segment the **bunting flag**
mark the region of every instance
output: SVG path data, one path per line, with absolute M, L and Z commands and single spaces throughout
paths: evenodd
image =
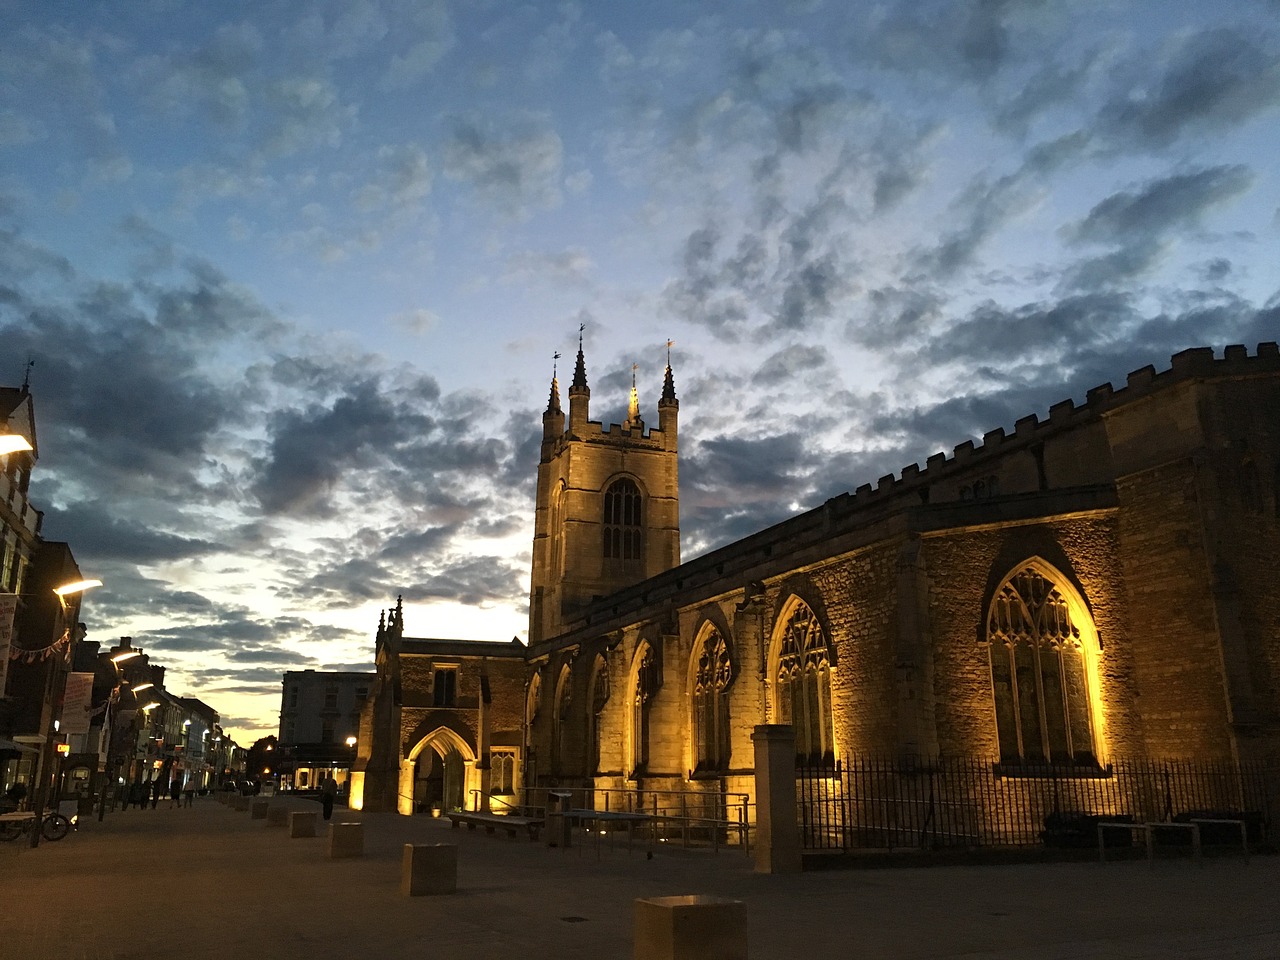
M 10 645 L 8 659 L 28 664 L 46 660 L 50 657 L 60 653 L 69 658 L 70 654 L 70 631 L 64 631 L 63 635 L 53 643 L 46 647 L 35 649 L 28 649 Z

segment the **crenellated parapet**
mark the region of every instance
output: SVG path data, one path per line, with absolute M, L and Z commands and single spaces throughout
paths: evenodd
M 985 462 L 1009 455 L 1011 451 L 1040 443 L 1063 432 L 1098 420 L 1107 413 L 1183 383 L 1199 380 L 1258 376 L 1280 372 L 1280 346 L 1275 342 L 1262 342 L 1252 356 L 1243 345 L 1228 345 L 1219 359 L 1210 347 L 1191 348 L 1173 355 L 1169 369 L 1158 372 L 1151 364 L 1130 373 L 1124 386 L 1118 388 L 1107 382 L 1087 390 L 1085 404 L 1078 405 L 1070 398 L 1050 406 L 1048 418 L 1041 419 L 1032 414 L 1016 420 L 1012 434 L 1000 426 L 985 433 L 980 444 L 968 439 L 955 446 L 950 458 L 943 451 L 928 457 L 923 469 L 917 464 L 906 465 L 898 476 L 888 474 L 880 477 L 875 485 L 863 484 L 852 493 L 855 500 L 865 500 L 929 485 L 978 468 Z

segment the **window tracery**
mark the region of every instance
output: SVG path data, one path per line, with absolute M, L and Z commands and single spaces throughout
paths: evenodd
M 811 762 L 821 763 L 834 761 L 835 752 L 831 704 L 831 672 L 829 644 L 820 624 L 812 610 L 804 602 L 797 601 L 785 624 L 778 648 L 778 657 L 774 675 L 776 683 L 776 703 L 780 723 L 790 723 L 795 731 L 797 756 Z
M 631 769 L 633 777 L 646 772 L 649 760 L 649 735 L 651 703 L 657 689 L 657 670 L 652 648 L 646 642 L 636 663 L 631 702 Z
M 691 710 L 695 771 L 727 770 L 730 762 L 728 688 L 733 678 L 733 669 L 727 642 L 718 629 L 710 627 L 695 648 L 693 686 Z
M 643 505 L 641 493 L 635 482 L 624 476 L 612 483 L 606 491 L 604 499 L 603 534 L 603 556 L 607 559 L 627 561 L 639 561 L 643 555 Z
M 552 717 L 552 759 L 553 769 L 558 773 L 562 773 L 561 767 L 566 761 L 568 732 L 571 728 L 570 718 L 571 696 L 571 670 L 567 664 L 562 667 L 556 687 Z
M 987 627 L 1001 763 L 1095 763 L 1096 758 L 1085 647 L 1078 624 L 1073 622 L 1067 599 L 1054 583 L 1030 566 L 1011 576 L 996 593 L 990 608 Z
M 603 656 L 597 655 L 592 676 L 590 698 L 590 741 L 592 753 L 590 760 L 590 771 L 595 772 L 600 770 L 602 734 L 602 715 L 609 698 L 610 691 L 607 664 Z

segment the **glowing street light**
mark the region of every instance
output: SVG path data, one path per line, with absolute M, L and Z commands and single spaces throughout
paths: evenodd
M 16 434 L 5 434 L 0 436 L 0 455 L 5 455 L 17 452 L 31 451 L 33 448 L 28 440 L 23 436 Z
M 148 681 L 134 686 L 132 689 L 135 694 L 154 687 L 154 683 Z
M 357 743 L 357 737 L 353 736 L 346 737 L 346 744 L 349 748 L 354 747 Z
M 61 597 L 64 597 L 71 594 L 80 593 L 93 588 L 102 586 L 103 582 L 99 579 L 84 579 L 54 588 L 54 593 Z
M 135 650 L 126 650 L 111 656 L 110 659 L 113 663 L 119 664 L 140 655 L 139 651 Z

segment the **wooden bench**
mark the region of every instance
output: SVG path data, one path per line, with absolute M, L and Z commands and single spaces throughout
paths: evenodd
M 1105 846 L 1103 842 L 1103 830 L 1125 829 L 1142 833 L 1144 837 L 1147 857 L 1149 864 L 1154 867 L 1155 841 L 1157 832 L 1173 832 L 1186 829 L 1190 834 L 1193 861 L 1202 865 L 1200 827 L 1198 822 L 1160 822 L 1152 821 L 1143 823 L 1121 822 L 1099 822 L 1097 826 L 1099 842 L 1099 857 L 1101 862 L 1105 862 Z
M 498 827 L 504 829 L 510 838 L 514 839 L 518 830 L 525 830 L 531 840 L 536 840 L 544 820 L 514 815 L 501 815 L 480 812 L 456 811 L 447 814 L 453 828 L 457 828 L 461 824 L 465 824 L 469 830 L 474 831 L 477 826 L 483 826 L 488 834 L 492 835 Z

